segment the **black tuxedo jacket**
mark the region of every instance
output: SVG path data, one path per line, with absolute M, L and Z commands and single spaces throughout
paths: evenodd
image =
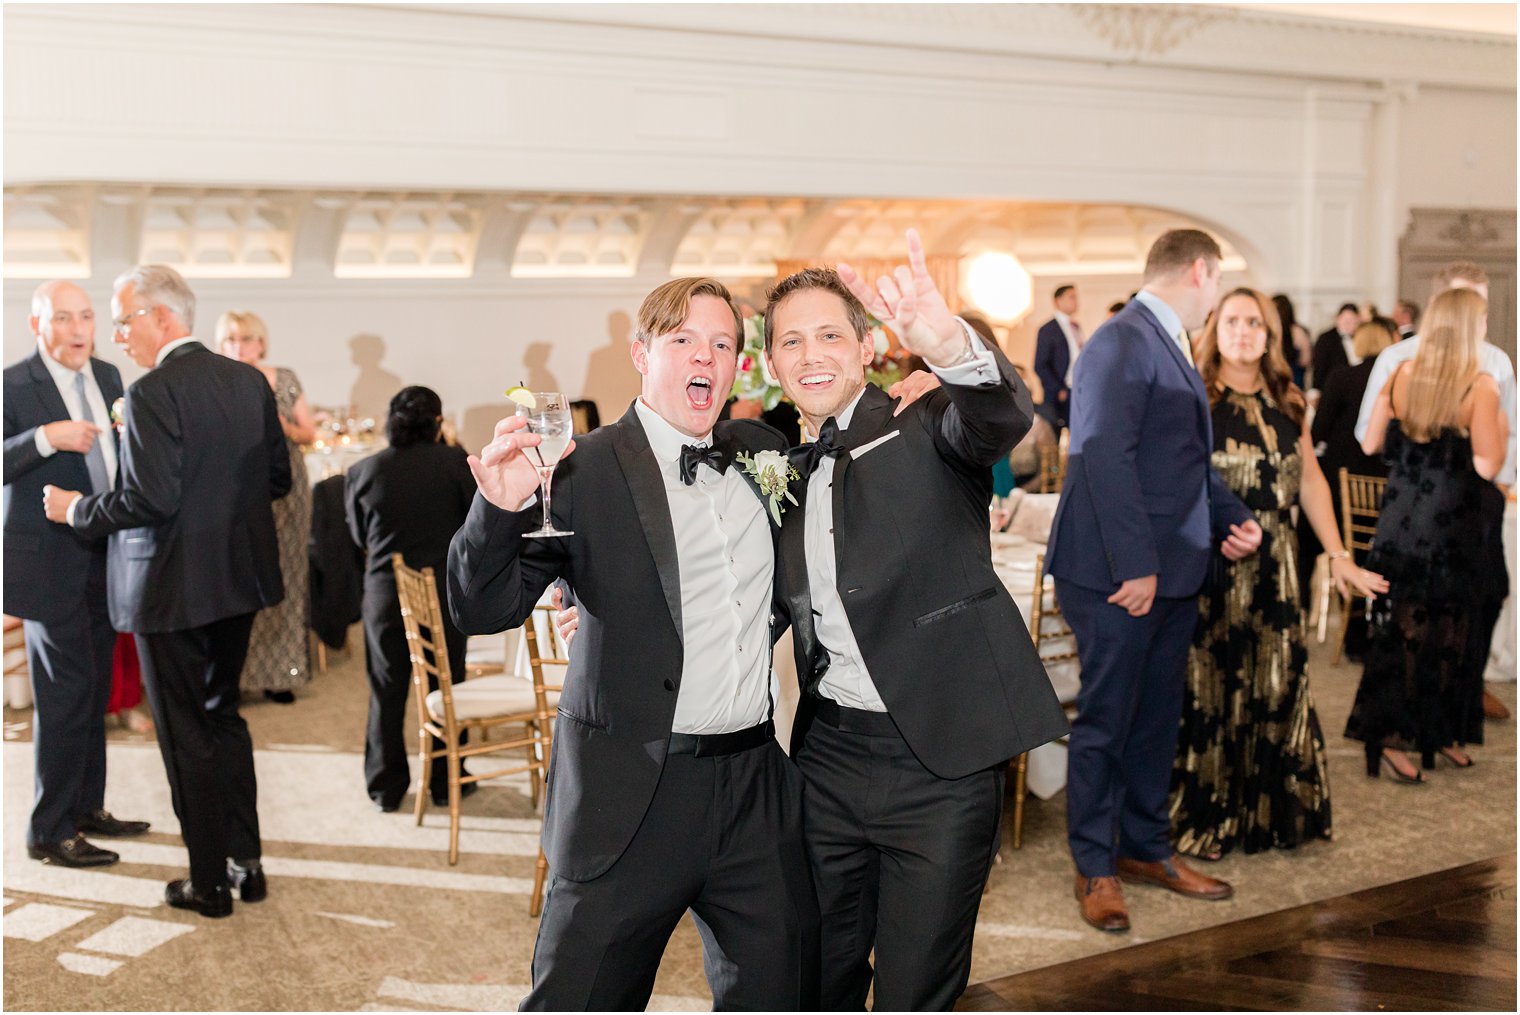
M 1339 332 L 1333 326 L 1318 337 L 1313 349 L 1311 360 L 1313 388 L 1323 391 L 1331 375 L 1337 368 L 1349 366 L 1349 361 Z
M 92 493 L 92 489 L 84 454 L 60 451 L 44 458 L 35 447 L 36 429 L 48 423 L 72 419 L 39 352 L 4 370 L 3 396 L 4 440 L 4 612 L 21 618 L 47 623 L 80 614 L 90 568 L 104 567 L 106 547 L 104 539 L 91 539 L 48 521 L 43 512 L 43 489 L 46 485 Z M 118 368 L 92 357 L 89 364 L 108 409 L 124 392 Z M 118 448 L 116 435 L 108 420 L 95 420 L 104 429 L 98 438 Z
M 160 633 L 190 629 L 280 603 L 283 591 L 271 502 L 289 491 L 292 481 L 289 458 L 272 390 L 259 370 L 213 353 L 194 341 L 177 348 L 127 392 L 118 485 L 115 490 L 82 498 L 74 510 L 74 530 L 89 539 L 110 535 L 109 595 L 112 624 L 121 632 Z
M 683 668 L 682 600 L 675 534 L 662 476 L 634 407 L 622 419 L 577 439 L 576 450 L 556 469 L 553 492 L 554 523 L 574 536 L 550 539 L 523 539 L 542 519 L 541 503 L 520 512 L 501 511 L 477 494 L 464 527 L 455 535 L 449 552 L 448 601 L 455 623 L 467 634 L 497 633 L 524 622 L 547 587 L 561 577 L 572 587 L 580 618 L 555 727 L 543 829 L 543 848 L 556 875 L 580 882 L 593 879 L 608 871 L 623 853 L 641 823 L 663 770 Z M 765 424 L 750 419 L 718 422 L 713 442 L 729 452 L 787 449 L 786 439 Z
M 1034 417 L 1030 393 L 1006 359 L 994 348 L 1002 383 L 982 388 L 946 385 L 893 416 L 896 402 L 875 386 L 866 388 L 844 437 L 851 451 L 882 441 L 856 457 L 836 458 L 832 494 L 838 591 L 869 674 L 903 737 L 920 762 L 938 777 L 954 779 L 994 765 L 1067 733 L 1067 723 L 1018 610 L 991 563 L 987 508 L 992 496 L 991 464 L 1005 455 L 1028 430 Z M 791 619 L 802 696 L 793 733 L 794 754 L 812 720 L 827 653 L 816 641 L 804 543 L 806 490 L 784 516 L 778 569 L 780 607 Z

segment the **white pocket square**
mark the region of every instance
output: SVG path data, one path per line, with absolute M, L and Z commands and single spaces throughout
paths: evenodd
M 899 436 L 900 431 L 893 431 L 850 452 L 852 459 L 857 459 L 870 451 L 892 439 Z

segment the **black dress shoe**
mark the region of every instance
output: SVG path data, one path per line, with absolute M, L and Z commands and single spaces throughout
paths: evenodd
M 228 878 L 232 888 L 238 891 L 240 902 L 251 903 L 262 901 L 267 895 L 267 883 L 260 859 L 256 859 L 240 861 L 229 858 L 227 864 Z
M 295 702 L 296 698 L 293 692 L 288 690 L 266 690 L 263 692 L 266 699 L 273 702 L 283 704 L 291 704 Z
M 171 907 L 194 911 L 205 917 L 216 918 L 230 916 L 233 911 L 233 902 L 230 888 L 225 883 L 206 890 L 195 889 L 189 879 L 178 879 L 170 882 L 166 885 L 165 900 Z
M 145 821 L 125 821 L 116 818 L 107 811 L 102 809 L 76 820 L 76 826 L 80 834 L 91 834 L 108 837 L 127 837 L 145 834 L 151 825 Z
M 79 834 L 58 843 L 31 845 L 27 847 L 28 856 L 32 859 L 67 867 L 89 867 L 110 865 L 118 862 L 120 854 L 94 846 Z
M 440 807 L 448 807 L 449 799 L 446 787 L 441 793 L 435 790 L 430 792 L 432 804 Z M 479 788 L 478 783 L 466 783 L 461 786 L 460 796 L 461 800 L 474 794 Z
M 400 805 L 400 801 L 389 801 L 381 799 L 373 799 L 374 806 L 380 813 L 393 813 L 399 810 Z

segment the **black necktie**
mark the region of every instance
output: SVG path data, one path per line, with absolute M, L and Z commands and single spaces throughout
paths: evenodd
M 679 465 L 679 472 L 682 483 L 689 486 L 694 483 L 698 465 L 704 463 L 713 468 L 721 475 L 729 464 L 725 454 L 715 446 L 701 445 L 683 445 Z
M 822 425 L 818 438 L 813 442 L 795 447 L 789 451 L 789 460 L 803 478 L 809 477 L 824 457 L 837 458 L 847 452 L 835 418 L 831 416 Z

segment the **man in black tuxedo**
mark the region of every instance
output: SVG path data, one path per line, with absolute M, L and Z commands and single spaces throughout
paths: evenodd
M 1361 321 L 1361 315 L 1355 304 L 1345 303 L 1338 310 L 1334 326 L 1319 335 L 1312 351 L 1311 366 L 1312 370 L 1311 389 L 1317 393 L 1322 391 L 1332 372 L 1339 367 L 1353 365 L 1353 360 L 1360 362 L 1353 354 L 1354 334 Z
M 1392 314 L 1392 319 L 1397 331 L 1397 336 L 1400 341 L 1415 337 L 1417 333 L 1420 307 L 1412 301 L 1405 299 L 1399 299 L 1395 304 Z
M 766 355 L 787 396 L 798 405 L 813 441 L 793 453 L 806 487 L 784 519 L 777 599 L 790 618 L 802 695 L 794 727 L 792 755 L 805 778 L 804 829 L 822 916 L 822 1010 L 859 1010 L 874 979 L 877 1010 L 949 1010 L 967 985 L 977 908 L 997 847 L 1007 759 L 1066 733 L 1067 723 L 1019 613 L 991 564 L 987 511 L 992 495 L 991 467 L 1028 431 L 1034 416 L 1030 394 L 1007 359 L 952 316 L 929 276 L 917 235 L 909 232 L 909 267 L 871 289 L 848 267 L 804 270 L 774 287 L 766 314 Z M 875 356 L 865 317 L 868 309 L 939 375 L 944 387 L 903 408 L 864 379 L 864 368 Z
M 265 897 L 251 739 L 237 708 L 239 680 L 254 614 L 284 597 L 270 501 L 287 493 L 291 483 L 289 461 L 273 393 L 258 370 L 215 354 L 191 337 L 195 296 L 174 269 L 150 264 L 133 269 L 117 279 L 113 301 L 115 335 L 133 360 L 150 371 L 126 394 L 120 482 L 114 490 L 88 495 L 50 485 L 43 490 L 47 516 L 88 540 L 109 535 L 109 602 L 112 621 L 119 630 L 134 632 L 175 808 L 190 857 L 190 877 L 169 882 L 165 901 L 210 917 L 232 913 L 230 878 L 245 903 Z
M 1055 289 L 1053 296 L 1054 316 L 1037 331 L 1034 367 L 1042 387 L 1042 401 L 1037 410 L 1058 430 L 1068 424 L 1070 413 L 1071 370 L 1086 339 L 1080 325 L 1072 318 L 1078 308 L 1078 294 L 1074 285 L 1064 284 Z
M 553 523 L 573 536 L 524 539 L 542 520 L 531 450 L 541 442 L 516 418 L 503 420 L 480 457 L 469 460 L 480 491 L 449 551 L 448 604 L 460 629 L 471 634 L 497 632 L 524 622 L 549 584 L 564 578 L 579 604 L 580 626 L 555 726 L 542 838 L 551 873 L 524 1010 L 643 1010 L 668 938 L 689 907 L 703 940 L 706 972 L 717 1009 L 796 1010 L 817 1005 L 817 910 L 801 834 L 801 778 L 774 739 L 770 685 L 775 530 L 769 498 L 736 456 L 785 470 L 785 438 L 756 420 L 715 422 L 734 378 L 743 330 L 727 288 L 709 279 L 676 279 L 656 289 L 641 305 L 631 358 L 642 377 L 642 395 L 621 419 L 577 440 L 554 476 Z
M 95 317 L 89 296 L 73 282 L 53 281 L 39 285 L 32 298 L 30 326 L 39 343 L 37 352 L 4 371 L 4 610 L 23 619 L 34 701 L 35 803 L 26 834 L 30 858 L 70 867 L 109 865 L 119 859 L 118 853 L 93 846 L 83 835 L 126 836 L 147 832 L 147 822 L 118 820 L 103 808 L 106 773 L 105 713 L 110 694 L 115 633 L 106 608 L 106 541 L 88 539 L 48 523 L 43 510 L 43 488 L 49 483 L 102 493 L 113 486 L 119 455 L 109 409 L 124 389 L 115 366 L 94 358 Z

